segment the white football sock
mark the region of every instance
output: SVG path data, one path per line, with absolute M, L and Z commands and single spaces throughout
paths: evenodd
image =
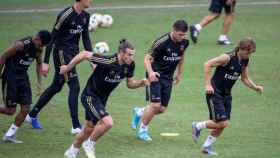
M 77 154 L 78 153 L 80 149 L 75 147 L 73 144 L 72 144 L 69 150 L 71 151 L 71 153 Z
M 221 34 L 219 37 L 219 41 L 223 41 L 228 40 L 227 35 Z
M 94 140 L 93 140 L 89 138 L 87 141 L 87 143 L 93 144 L 94 147 L 96 143 Z
M 143 124 L 142 121 L 139 129 L 139 132 L 146 131 L 148 130 L 148 126 Z
M 9 129 L 6 133 L 5 136 L 10 137 L 14 135 L 15 135 L 16 132 L 18 128 L 16 125 L 12 124 Z
M 200 24 L 196 24 L 195 27 L 199 32 L 202 30 L 202 26 Z
M 196 125 L 196 128 L 199 130 L 207 128 L 206 123 L 208 122 L 206 121 L 200 121 L 202 122 L 198 122 Z
M 203 147 L 208 147 L 212 145 L 216 140 L 217 138 L 213 136 L 210 134 L 205 141 L 203 145 Z
M 31 117 L 28 115 L 30 114 L 28 114 L 25 119 L 25 121 L 31 123 Z

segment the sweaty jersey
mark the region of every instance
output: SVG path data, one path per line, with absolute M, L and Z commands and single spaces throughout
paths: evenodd
M 78 51 L 79 53 L 79 43 L 80 37 L 82 34 L 83 43 L 85 50 L 90 51 L 92 51 L 91 41 L 90 41 L 88 29 L 90 14 L 85 11 L 80 12 L 82 13 L 77 13 L 74 8 L 73 5 L 72 7 L 68 7 L 58 14 L 52 33 L 52 40 L 48 46 L 46 50 L 46 54 L 44 62 L 48 63 L 51 50 L 52 50 L 53 44 L 58 48 L 71 48 L 71 50 L 76 50 L 72 52 L 67 52 L 69 53 L 73 53 L 74 57 Z
M 232 94 L 231 93 L 231 90 L 236 81 L 239 77 L 243 71 L 246 66 L 248 65 L 249 59 L 239 60 L 235 52 L 233 51 L 226 54 L 230 56 L 230 60 L 227 65 L 219 66 L 217 67 L 213 76 L 211 80 L 212 85 L 215 91 L 221 94 L 228 95 Z
M 97 54 L 93 54 L 91 60 L 91 62 L 97 65 L 97 66 L 92 74 L 89 79 L 86 86 L 85 90 L 87 94 L 95 93 L 95 94 L 107 96 L 115 89 L 124 78 L 129 78 L 133 77 L 135 66 L 134 61 L 133 63 L 129 65 L 125 64 L 121 65 L 118 63 L 117 54 L 110 56 L 104 56 Z
M 39 57 L 38 55 L 40 55 L 37 53 L 43 51 L 35 47 L 35 45 L 32 41 L 32 37 L 27 37 L 19 40 L 20 41 L 24 44 L 23 50 L 16 52 L 15 55 L 7 59 L 5 65 L 7 69 L 13 69 L 16 74 L 26 74 L 29 67 L 35 59 Z
M 171 33 L 166 33 L 155 41 L 154 42 L 148 53 L 153 57 L 152 65 L 153 71 L 157 72 L 160 74 L 160 78 L 168 79 L 171 80 L 173 79 L 173 75 L 179 62 L 180 61 L 185 50 L 188 46 L 190 42 L 186 39 L 180 42 L 176 42 L 172 41 L 170 34 Z

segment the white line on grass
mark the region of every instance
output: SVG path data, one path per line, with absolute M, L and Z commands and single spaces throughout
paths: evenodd
M 206 3 L 202 3 L 204 4 L 186 4 L 168 5 L 135 5 L 121 6 L 117 6 L 99 7 L 92 7 L 88 9 L 89 11 L 102 10 L 113 10 L 132 9 L 163 9 L 180 8 L 184 8 L 203 7 L 210 5 Z M 57 12 L 61 10 L 61 8 L 55 8 L 53 9 L 28 9 L 10 10 L 0 10 L 0 14 L 9 13 L 25 13 L 44 12 Z M 265 2 L 238 2 L 238 5 L 241 6 L 247 6 L 266 5 L 280 5 L 280 2 L 278 1 L 271 1 L 267 2 L 263 1 Z

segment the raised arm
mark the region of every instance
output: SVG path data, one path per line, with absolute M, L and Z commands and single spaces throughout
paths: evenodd
M 81 52 L 74 57 L 67 65 L 64 65 L 60 67 L 60 74 L 63 74 L 69 72 L 73 67 L 81 62 L 81 61 L 86 60 L 90 60 L 92 56 L 92 52 L 87 51 L 83 51 Z

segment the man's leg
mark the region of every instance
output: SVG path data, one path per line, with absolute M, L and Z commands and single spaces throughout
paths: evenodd
M 212 148 L 212 146 L 216 140 L 222 133 L 225 128 L 227 128 L 228 124 L 228 121 L 220 121 L 222 122 L 218 122 L 212 127 L 219 127 L 215 129 L 212 129 L 210 133 L 203 144 L 201 149 L 204 154 L 214 155 L 218 155 Z
M 64 79 L 63 76 L 56 73 L 55 74 L 52 84 L 42 93 L 42 94 L 37 102 L 34 106 L 31 111 L 27 117 L 27 121 L 31 123 L 32 127 L 35 128 L 39 129 L 42 128 L 40 124 L 37 119 L 38 112 L 39 113 L 42 109 L 42 108 L 46 106 L 47 104 L 56 93 L 60 92 L 63 87 L 64 83 Z
M 70 114 L 72 121 L 72 128 L 71 132 L 72 134 L 76 134 L 80 132 L 81 127 L 78 116 L 78 100 L 80 88 L 78 77 L 73 77 L 75 78 L 71 78 L 68 82 L 69 90 L 68 103 Z
M 150 141 L 152 140 L 148 133 L 148 126 L 151 121 L 155 115 L 163 113 L 165 110 L 165 109 L 163 106 L 162 108 L 160 103 L 156 103 L 152 102 L 149 106 L 146 107 L 142 116 L 141 120 L 141 124 L 138 131 L 137 135 L 139 139 L 146 141 Z
M 8 131 L 6 132 L 4 138 L 3 136 L 3 140 L 8 142 L 15 143 L 22 143 L 22 141 L 19 141 L 14 138 L 14 136 L 16 133 L 18 129 L 24 121 L 27 114 L 28 114 L 29 110 L 29 106 L 27 105 L 21 105 L 21 107 L 20 111 L 17 115 L 15 119 L 15 121 L 10 127 Z
M 76 157 L 84 141 L 88 139 L 92 133 L 94 129 L 94 125 L 93 125 L 92 121 L 86 121 L 86 122 L 82 130 L 79 134 L 77 134 L 75 139 L 72 145 L 68 148 L 64 154 L 64 156 L 68 158 L 72 158 Z
M 110 129 L 112 128 L 113 124 L 113 120 L 111 116 L 109 115 L 101 119 L 95 127 L 93 132 L 90 137 L 91 140 L 95 142 L 101 137 Z
M 228 13 L 230 14 L 225 14 L 223 26 L 221 33 L 220 37 L 219 35 L 218 43 L 223 45 L 227 45 L 232 43 L 229 40 L 228 36 L 227 36 L 231 26 L 234 20 L 234 13 Z
M 85 152 L 88 157 L 89 158 L 95 158 L 95 145 L 97 141 L 98 140 L 110 129 L 112 128 L 113 124 L 113 120 L 111 116 L 109 115 L 108 115 L 104 117 L 99 121 L 98 122 L 96 126 L 95 126 L 93 131 L 89 139 L 85 141 L 82 145 Z
M 221 0 L 211 0 L 211 1 L 210 5 L 209 10 L 211 13 L 211 14 L 204 17 L 200 22 L 200 23 L 193 25 L 190 27 L 190 31 L 191 39 L 193 42 L 193 43 L 197 43 L 197 39 L 199 34 L 202 29 L 203 28 L 205 27 L 220 16 L 221 13 L 223 8 L 223 4 L 222 4 Z

